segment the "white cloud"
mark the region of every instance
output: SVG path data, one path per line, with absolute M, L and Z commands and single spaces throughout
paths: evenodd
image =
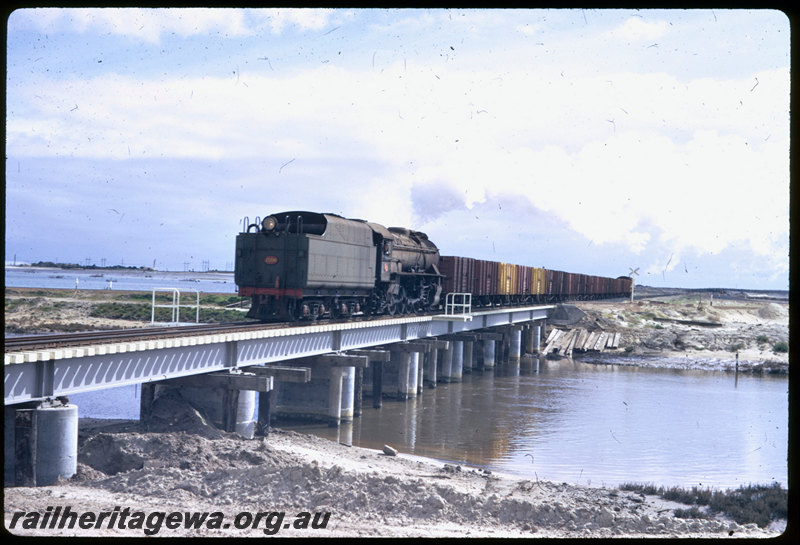
M 39 8 L 19 10 L 13 13 L 14 24 L 18 29 L 28 25 L 45 33 L 67 30 L 72 30 L 82 33 L 121 35 L 150 43 L 159 43 L 165 35 L 174 34 L 183 37 L 198 35 L 204 36 L 217 34 L 225 38 L 252 36 L 262 28 L 267 27 L 275 34 L 279 34 L 291 26 L 304 30 L 318 30 L 326 27 L 336 12 L 329 9 L 280 8 L 249 10 L 218 8 L 160 8 L 156 9 L 134 8 L 113 9 L 105 8 Z
M 464 73 L 398 64 L 382 71 L 351 72 L 331 65 L 281 78 L 243 74 L 228 78 L 169 79 L 143 82 L 126 76 L 109 76 L 39 87 L 38 115 L 8 120 L 8 150 L 14 154 L 102 157 L 157 157 L 247 160 L 269 158 L 278 166 L 292 159 L 307 161 L 378 159 L 391 169 L 392 204 L 385 213 L 400 220 L 412 217 L 409 193 L 414 182 L 446 184 L 469 207 L 499 193 L 520 195 L 538 208 L 563 218 L 571 228 L 596 244 L 623 243 L 636 254 L 661 237 L 678 252 L 689 247 L 716 254 L 734 241 L 746 240 L 758 256 L 774 253 L 774 239 L 788 227 L 788 79 L 785 72 L 759 73 L 758 93 L 750 91 L 751 81 L 716 81 L 708 79 L 681 84 L 669 76 L 620 74 L 571 81 L 534 74 L 507 74 L 500 83 L 490 74 Z M 385 192 L 377 188 L 360 194 L 365 202 Z M 644 222 L 664 234 L 645 232 L 640 226 Z
M 641 42 L 657 40 L 663 37 L 669 30 L 669 24 L 665 21 L 646 21 L 641 17 L 635 16 L 629 18 L 621 25 L 604 34 L 607 38 L 624 41 Z
M 286 26 L 295 25 L 304 30 L 319 30 L 325 28 L 329 23 L 330 18 L 335 14 L 334 10 L 330 9 L 288 8 L 274 8 L 276 9 L 260 10 L 257 12 L 259 17 L 263 17 L 268 18 L 268 23 L 273 33 L 280 34 Z

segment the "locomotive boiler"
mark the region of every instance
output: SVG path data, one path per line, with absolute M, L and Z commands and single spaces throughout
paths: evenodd
M 343 318 L 359 314 L 402 314 L 428 309 L 439 304 L 442 276 L 438 270 L 439 250 L 424 233 L 404 228 L 387 227 L 357 219 L 348 219 L 335 214 L 303 211 L 290 211 L 271 215 L 246 227 L 236 238 L 235 280 L 241 296 L 251 296 L 252 304 L 248 317 L 265 321 L 280 320 L 315 319 L 321 317 Z

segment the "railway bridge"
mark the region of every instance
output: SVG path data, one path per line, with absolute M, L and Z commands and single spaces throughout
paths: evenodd
M 146 427 L 154 401 L 174 390 L 205 413 L 218 427 L 250 437 L 267 432 L 272 417 L 295 417 L 325 421 L 334 427 L 361 415 L 363 396 L 371 397 L 373 406 L 379 409 L 385 396 L 403 400 L 423 394 L 423 385 L 460 381 L 463 374 L 501 364 L 519 365 L 521 354 L 538 352 L 551 306 L 493 308 L 440 315 L 377 318 L 368 320 L 285 326 L 259 325 L 202 332 L 179 326 L 147 339 L 148 329 L 136 330 L 136 339 L 104 338 L 61 346 L 25 346 L 7 338 L 5 355 L 4 410 L 5 486 L 43 486 L 74 475 L 77 470 L 77 407 L 67 399 L 70 394 L 134 384 L 141 384 L 140 418 Z

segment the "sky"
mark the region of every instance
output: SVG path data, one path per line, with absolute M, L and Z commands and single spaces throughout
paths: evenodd
M 325 212 L 423 231 L 446 254 L 614 277 L 637 271 L 636 283 L 654 286 L 789 289 L 789 194 L 790 20 L 774 10 L 390 9 L 19 9 L 7 18 L 5 262 L 54 261 L 101 265 L 154 266 L 161 270 L 232 269 L 236 236 L 245 221 L 290 209 Z

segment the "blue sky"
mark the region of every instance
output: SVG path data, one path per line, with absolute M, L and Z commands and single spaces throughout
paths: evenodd
M 10 14 L 7 28 L 6 259 L 144 265 L 173 270 L 230 267 L 242 219 L 293 209 L 324 211 L 425 231 L 441 252 L 609 276 L 623 275 L 638 266 L 640 283 L 659 286 L 787 289 L 789 265 L 789 157 L 790 25 L 784 13 L 767 10 L 590 10 L 110 9 L 21 9 Z

